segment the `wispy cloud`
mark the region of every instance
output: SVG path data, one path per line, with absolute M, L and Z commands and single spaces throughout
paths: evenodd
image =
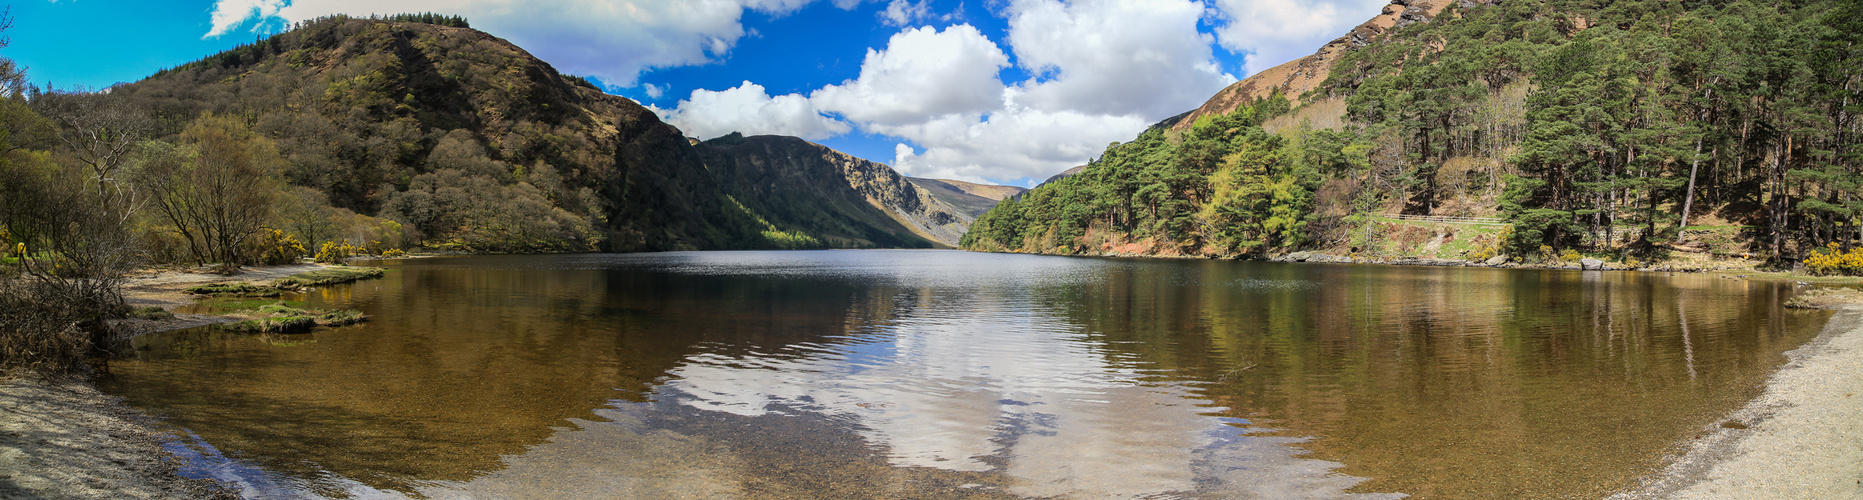
M 248 21 L 276 16 L 287 4 L 287 0 L 217 0 L 210 14 L 211 22 L 211 29 L 202 38 L 211 38 L 223 35 Z

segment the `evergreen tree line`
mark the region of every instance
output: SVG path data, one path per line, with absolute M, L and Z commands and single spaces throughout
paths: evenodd
M 1740 227 L 1749 250 L 1784 264 L 1834 244 L 1846 250 L 1863 242 L 1863 170 L 1857 117 L 1863 90 L 1863 8 L 1852 2 L 1642 1 L 1595 3 L 1555 0 L 1448 6 L 1432 20 L 1385 31 L 1364 46 L 1341 56 L 1322 85 L 1301 97 L 1305 104 L 1283 119 L 1267 120 L 1261 109 L 1242 109 L 1238 137 L 1255 134 L 1246 124 L 1267 125 L 1288 152 L 1261 169 L 1304 179 L 1291 184 L 1207 168 L 1202 124 L 1180 136 L 1157 130 L 1112 149 L 1072 181 L 1045 186 L 999 209 L 1035 217 L 1013 225 L 997 214 L 971 242 L 1039 251 L 1076 243 L 1068 239 L 1103 230 L 1135 239 L 1160 238 L 1166 252 L 1184 249 L 1215 255 L 1301 246 L 1362 247 L 1379 237 L 1370 221 L 1377 213 L 1498 216 L 1514 225 L 1502 251 L 1522 256 L 1574 249 L 1596 252 L 1653 253 L 1669 242 L 1687 242 L 1704 217 Z M 1301 222 L 1218 207 L 1218 192 L 1277 192 L 1294 201 L 1294 184 L 1313 198 Z M 1299 230 L 1281 237 L 1212 238 L 1237 223 Z M 1058 192 L 1085 189 L 1086 214 L 1032 208 L 1042 200 L 1082 196 Z M 1343 124 L 1320 131 L 1304 125 L 1336 108 Z M 1151 165 L 1137 171 L 1129 168 L 1138 149 Z M 1061 240 L 1056 246 L 1026 243 L 1030 237 Z M 1124 218 L 1128 205 L 1145 208 L 1135 219 Z
M 1281 135 L 1267 133 L 1260 124 L 1287 111 L 1287 100 L 1277 95 L 1225 115 L 1202 118 L 1186 133 L 1174 138 L 1162 127 L 1151 128 L 1132 142 L 1114 145 L 1080 172 L 1004 201 L 975 221 L 961 244 L 970 249 L 1074 253 L 1100 251 L 1135 243 L 1157 253 L 1223 256 L 1256 255 L 1308 244 L 1318 225 L 1339 224 L 1341 219 L 1323 217 L 1315 211 L 1316 195 L 1326 178 L 1355 168 L 1350 152 L 1362 149 L 1349 134 L 1319 129 Z

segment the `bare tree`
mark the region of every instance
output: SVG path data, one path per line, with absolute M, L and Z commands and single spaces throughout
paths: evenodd
M 67 151 L 88 170 L 88 184 L 98 192 L 100 203 L 124 203 L 133 208 L 136 204 L 133 192 L 122 177 L 122 171 L 130 160 L 136 146 L 150 130 L 153 123 L 148 112 L 123 99 L 104 92 L 87 92 L 80 89 L 69 91 L 51 90 L 33 95 L 32 104 L 38 113 L 58 123 L 56 138 Z
M 137 251 L 125 227 L 134 206 L 129 190 L 112 175 L 98 176 L 78 154 L 37 150 L 54 144 L 55 125 L 30 109 L 23 71 L 8 59 L 0 58 L 0 218 L 13 242 L 29 246 L 16 267 L 0 270 L 0 370 L 66 371 L 79 368 L 84 357 L 119 344 L 122 337 L 115 334 L 103 319 L 122 316 L 124 309 L 120 289 L 125 273 L 137 263 Z M 10 17 L 0 13 L 0 31 L 11 26 Z
M 189 241 L 190 249 L 201 264 L 216 262 L 224 274 L 236 273 L 239 265 L 252 261 L 243 245 L 264 226 L 271 216 L 273 201 L 282 188 L 275 179 L 284 161 L 270 140 L 255 134 L 243 123 L 233 118 L 208 115 L 194 121 L 181 135 L 182 143 L 178 148 L 152 144 L 139 182 L 151 193 L 153 207 Z

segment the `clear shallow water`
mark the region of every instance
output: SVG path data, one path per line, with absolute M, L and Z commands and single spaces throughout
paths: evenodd
M 311 307 L 359 308 L 373 317 L 363 325 L 289 336 L 242 336 L 201 329 L 147 336 L 137 358 L 116 364 L 103 387 L 185 431 L 177 450 L 199 456 L 190 472 L 240 482 L 252 496 L 601 497 L 969 497 L 1178 498 L 1597 497 L 1659 467 L 1663 453 L 1751 397 L 1785 352 L 1814 336 L 1827 315 L 1778 308 L 1791 287 L 1711 277 L 1620 273 L 1072 258 L 937 251 L 820 251 L 440 258 L 390 262 L 387 278 L 309 292 Z

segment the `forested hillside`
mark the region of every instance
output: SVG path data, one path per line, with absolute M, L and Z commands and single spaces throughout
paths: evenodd
M 930 232 L 908 229 L 881 204 L 794 203 L 769 197 L 811 192 L 816 200 L 862 200 L 864 193 L 816 164 L 787 163 L 769 175 L 815 183 L 778 193 L 747 181 L 736 144 L 697 144 L 632 100 L 603 93 L 581 78 L 562 74 L 509 42 L 465 27 L 465 20 L 427 14 L 378 19 L 334 17 L 303 23 L 286 32 L 100 94 L 50 93 L 53 98 L 91 99 L 155 117 L 143 138 L 154 141 L 134 148 L 139 162 L 199 120 L 224 120 L 276 151 L 268 176 L 279 184 L 271 224 L 315 249 L 324 240 L 476 252 L 620 251 L 743 248 L 915 247 L 932 246 Z M 867 187 L 895 195 L 915 188 L 902 181 Z M 186 240 L 190 235 L 154 231 L 150 238 Z M 971 217 L 946 230 L 953 244 Z
M 1407 22 L 1365 25 L 1330 46 L 1324 79 L 1292 100 L 1260 91 L 1300 90 L 1278 82 L 1246 81 L 1226 92 L 1181 123 L 1166 122 L 1128 143 L 1112 146 L 1083 172 L 1008 202 L 980 218 L 964 242 L 967 248 L 1070 253 L 1124 248 L 1126 253 L 1269 256 L 1302 247 L 1348 251 L 1378 247 L 1388 236 L 1376 216 L 1390 214 L 1502 217 L 1513 226 L 1486 251 L 1536 259 L 1571 250 L 1645 260 L 1687 245 L 1707 226 L 1737 231 L 1737 245 L 1783 264 L 1859 244 L 1863 208 L 1857 114 L 1863 89 L 1863 11 L 1853 2 L 1510 1 L 1492 5 L 1472 0 L 1439 6 L 1404 0 L 1395 9 Z

